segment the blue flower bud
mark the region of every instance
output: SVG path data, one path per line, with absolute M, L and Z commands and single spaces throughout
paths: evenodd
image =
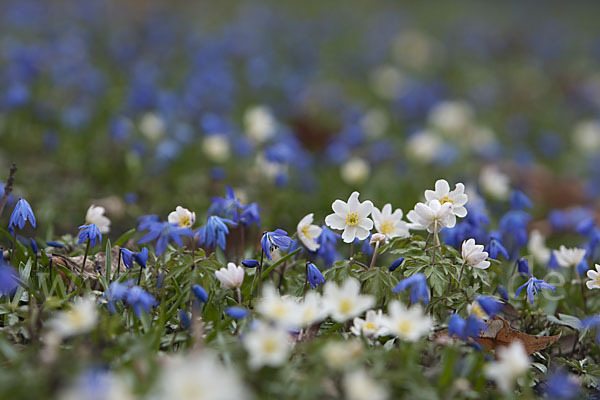
M 247 317 L 249 314 L 248 310 L 242 307 L 235 306 L 231 306 L 226 309 L 225 313 L 230 317 L 234 319 L 241 319 Z
M 183 310 L 179 310 L 179 320 L 182 327 L 182 328 L 187 329 L 189 329 L 191 322 L 190 316 L 187 311 Z
M 242 265 L 248 268 L 255 268 L 259 266 L 259 262 L 257 260 L 253 259 L 246 259 L 241 262 Z
M 404 257 L 401 257 L 397 259 L 389 266 L 389 271 L 393 272 L 394 271 L 403 263 L 404 259 Z
M 30 243 L 33 253 L 37 254 L 39 249 L 38 250 L 38 246 L 36 242 L 33 238 L 30 238 Z
M 306 264 L 306 268 L 307 278 L 310 284 L 311 288 L 315 289 L 316 287 L 325 282 L 325 280 L 321 272 L 320 271 L 313 263 L 307 262 Z
M 529 265 L 526 259 L 522 257 L 517 261 L 517 265 L 518 271 L 521 276 L 529 276 L 530 272 Z
M 202 286 L 198 285 L 193 285 L 192 288 L 193 293 L 198 301 L 201 303 L 205 303 L 208 299 L 208 294 L 204 288 Z
M 509 298 L 508 293 L 505 287 L 501 285 L 498 285 L 497 290 L 497 291 L 503 300 L 508 301 Z

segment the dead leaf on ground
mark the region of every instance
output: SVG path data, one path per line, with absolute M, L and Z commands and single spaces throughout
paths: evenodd
M 106 274 L 106 252 L 99 252 L 94 255 L 93 258 L 88 256 L 88 258 L 85 263 L 83 274 L 84 279 L 93 279 L 95 280 Z M 60 254 L 52 254 L 52 266 L 54 267 L 60 265 L 70 270 L 78 276 L 80 272 L 83 259 L 83 255 L 72 257 L 65 256 Z M 119 247 L 116 246 L 111 249 L 111 264 L 112 278 L 116 277 L 119 253 Z M 119 274 L 125 272 L 126 268 L 122 260 Z M 68 279 L 64 275 L 63 278 Z M 63 274 L 58 270 L 61 275 Z
M 507 320 L 497 316 L 488 323 L 488 330 L 480 335 L 477 341 L 480 344 L 487 350 L 495 350 L 499 347 L 510 345 L 513 341 L 521 341 L 525 347 L 527 354 L 532 354 L 548 347 L 559 339 L 561 335 L 547 336 L 538 336 L 527 334 L 516 329 L 511 328 Z

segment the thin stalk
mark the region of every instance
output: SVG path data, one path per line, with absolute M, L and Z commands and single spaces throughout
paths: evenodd
M 461 286 L 462 278 L 464 270 L 466 263 L 463 261 L 460 272 L 458 280 L 458 284 L 457 291 L 459 291 Z
M 351 242 L 350 245 L 350 260 L 352 260 L 354 253 L 354 242 Z
M 138 276 L 137 285 L 139 286 L 141 282 L 141 280 L 143 268 L 140 265 L 140 271 Z
M 123 248 L 119 247 L 118 262 L 115 279 L 117 279 L 119 275 L 121 266 L 122 253 L 122 249 Z
M 239 305 L 242 305 L 242 294 L 240 288 L 236 288 L 236 293 L 237 301 Z
M 88 239 L 85 252 L 84 255 L 81 266 L 79 276 L 83 283 L 83 274 L 85 265 L 89 251 L 90 247 L 90 240 Z M 74 281 L 71 281 L 70 287 L 69 290 L 72 290 L 74 283 Z
M 584 281 L 583 279 L 580 279 L 580 286 L 583 304 L 584 314 L 588 314 L 586 298 L 585 294 Z
M 380 243 L 381 242 L 377 241 L 374 248 L 373 253 L 373 255 L 369 266 L 368 269 L 370 269 L 374 267 L 378 251 Z
M 258 267 L 258 294 L 259 298 L 261 296 L 262 286 L 262 274 L 264 258 L 264 251 L 261 247 L 261 256 L 260 263 Z

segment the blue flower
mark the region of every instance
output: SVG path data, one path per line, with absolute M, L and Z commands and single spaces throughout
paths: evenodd
M 515 210 L 531 209 L 533 205 L 531 201 L 523 192 L 518 190 L 514 190 L 510 196 L 510 207 Z
M 547 267 L 552 270 L 554 270 L 558 269 L 559 265 L 556 255 L 554 251 L 551 251 L 550 253 L 550 257 L 548 261 Z
M 226 188 L 226 194 L 225 198 L 217 197 L 212 198 L 212 203 L 208 211 L 208 215 L 216 215 L 225 218 L 233 220 L 235 223 L 239 222 L 240 218 L 239 210 L 243 207 L 239 201 L 236 197 L 231 187 L 227 185 Z
M 594 229 L 595 223 L 594 219 L 595 218 L 591 217 L 589 218 L 585 218 L 580 221 L 575 227 L 575 231 L 580 234 L 584 236 L 588 236 L 592 231 Z
M 306 271 L 308 282 L 309 282 L 312 289 L 314 289 L 318 286 L 326 282 L 320 270 L 312 263 L 308 262 L 306 264 Z
M 457 314 L 455 312 L 451 317 L 448 326 L 448 332 L 450 336 L 455 335 L 466 342 L 470 338 L 475 339 L 479 337 L 481 332 L 486 330 L 486 326 L 484 322 L 480 319 L 473 315 L 469 315 L 466 321 Z
M 322 227 L 321 235 L 317 238 L 317 242 L 320 246 L 316 253 L 323 261 L 326 266 L 330 267 L 335 262 L 338 257 L 338 254 L 336 248 L 337 241 L 341 239 L 341 235 L 338 234 L 330 230 L 330 229 L 323 225 Z
M 30 238 L 30 243 L 32 250 L 34 254 L 37 254 L 39 250 L 38 247 L 37 243 L 34 238 Z
M 508 253 L 506 249 L 498 238 L 494 237 L 492 237 L 487 248 L 487 252 L 489 253 L 489 257 L 493 259 L 497 259 L 501 255 L 507 260 L 510 258 Z
M 124 298 L 125 302 L 131 306 L 135 314 L 139 318 L 142 311 L 149 312 L 152 307 L 158 304 L 154 297 L 149 293 L 144 290 L 138 286 L 133 286 L 126 291 Z
M 466 326 L 466 321 L 461 317 L 457 314 L 455 312 L 450 318 L 448 325 L 448 333 L 451 337 L 455 335 L 461 339 L 466 340 L 465 332 Z
M 471 313 L 467 319 L 465 331 L 465 336 L 470 337 L 475 339 L 479 337 L 482 331 L 483 333 L 487 328 L 486 324 L 479 318 Z
M 0 296 L 12 296 L 15 292 L 19 284 L 19 274 L 16 269 L 6 263 L 0 259 Z
M 429 302 L 429 290 L 427 286 L 427 282 L 425 276 L 421 273 L 417 273 L 399 282 L 393 290 L 394 294 L 405 290 L 409 288 L 411 289 L 410 296 L 411 303 L 416 303 L 421 299 L 426 306 Z
M 205 245 L 209 248 L 215 248 L 219 247 L 225 251 L 226 246 L 226 235 L 229 234 L 229 227 L 225 224 L 236 226 L 236 223 L 231 220 L 212 215 L 208 217 L 206 225 L 199 229 L 199 241 L 201 245 Z
M 587 272 L 589 269 L 589 267 L 585 258 L 584 258 L 577 264 L 576 269 L 577 272 L 580 277 L 585 277 Z
M 523 288 L 527 286 L 527 294 L 529 301 L 533 304 L 534 300 L 534 296 L 542 289 L 550 289 L 555 292 L 555 287 L 551 285 L 540 279 L 538 279 L 533 276 L 531 276 L 529 280 L 524 284 L 518 288 L 515 294 L 515 298 L 518 297 Z
M 89 224 L 87 225 L 83 225 L 79 226 L 79 230 L 80 228 L 78 243 L 81 244 L 89 241 L 90 246 L 93 247 L 98 243 L 102 243 L 102 236 L 98 228 L 95 224 Z
M 258 205 L 256 203 L 252 203 L 244 207 L 239 219 L 242 224 L 246 226 L 250 226 L 254 224 L 257 226 L 260 226 L 260 217 Z
M 123 283 L 115 281 L 109 285 L 109 289 L 105 294 L 105 298 L 107 299 L 108 305 L 107 303 L 108 308 L 111 313 L 115 313 L 116 311 L 114 304 L 116 300 L 123 300 L 129 288 L 133 283 L 133 281 L 130 281 Z
M 505 287 L 501 285 L 498 285 L 497 287 L 497 291 L 500 296 L 504 301 L 508 301 L 509 299 L 508 293 Z
M 234 319 L 241 319 L 247 317 L 249 314 L 248 310 L 242 307 L 235 306 L 231 306 L 227 308 L 226 307 L 225 313 L 229 316 Z
M 133 257 L 134 259 L 138 264 L 142 268 L 146 268 L 146 265 L 148 258 L 149 253 L 147 248 L 145 247 L 139 252 L 134 253 Z
M 208 299 L 208 294 L 204 288 L 201 286 L 196 284 L 192 286 L 192 291 L 198 302 L 202 303 L 206 303 Z
M 175 224 L 171 224 L 167 222 L 150 222 L 142 224 L 150 231 L 137 242 L 141 244 L 147 243 L 153 240 L 157 240 L 155 247 L 156 255 L 159 256 L 165 251 L 169 241 L 173 241 L 179 246 L 183 246 L 181 236 L 193 236 L 193 231 L 188 228 L 180 228 Z
M 389 271 L 393 272 L 394 271 L 403 263 L 404 259 L 404 257 L 401 257 L 397 259 L 388 267 Z
M 261 242 L 262 249 L 266 255 L 269 260 L 272 260 L 271 252 L 279 248 L 287 248 L 292 244 L 292 239 L 287 236 L 287 232 L 281 229 L 276 230 L 271 232 L 265 232 L 262 237 Z
M 242 265 L 248 268 L 255 268 L 259 266 L 259 262 L 257 260 L 253 259 L 246 259 L 241 262 Z
M 45 245 L 58 248 L 62 248 L 66 247 L 62 243 L 54 241 L 49 241 L 45 243 L 47 244 Z
M 141 216 L 136 220 L 138 221 L 138 225 L 137 230 L 141 231 L 144 230 L 149 230 L 155 222 L 156 223 L 161 222 L 158 216 L 153 214 L 151 215 L 145 215 Z
M 133 260 L 134 252 L 131 251 L 125 248 L 121 248 L 121 254 L 123 262 L 123 263 L 126 267 L 130 269 L 133 268 Z
M 489 296 L 480 295 L 475 299 L 483 310 L 490 318 L 496 315 L 504 306 L 504 304 L 493 297 Z
M 36 226 L 36 220 L 31 207 L 28 202 L 24 199 L 20 199 L 15 206 L 10 218 L 9 223 L 9 227 L 18 227 L 21 231 L 25 225 L 26 221 L 29 221 L 31 225 L 35 228 Z
M 521 276 L 529 276 L 530 272 L 529 265 L 526 259 L 522 257 L 517 262 L 517 267 L 518 271 Z
M 578 397 L 581 389 L 579 381 L 576 376 L 562 371 L 555 372 L 547 379 L 546 384 L 545 392 L 548 397 L 552 399 L 573 399 Z
M 182 327 L 182 328 L 187 329 L 191 326 L 191 319 L 189 314 L 186 310 L 180 309 L 178 313 L 179 315 L 179 320 Z

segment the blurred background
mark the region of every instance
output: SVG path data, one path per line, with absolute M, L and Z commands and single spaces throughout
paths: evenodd
M 153 213 L 164 217 L 179 204 L 197 212 L 201 222 L 213 196 L 222 196 L 229 184 L 242 200 L 259 202 L 264 228 L 293 227 L 307 212 L 315 212 L 318 224 L 329 211 L 334 198 L 346 199 L 353 189 L 380 207 L 388 201 L 407 212 L 437 178 L 466 182 L 471 191 L 487 198 L 491 208 L 507 199 L 511 189 L 521 189 L 535 201 L 534 216 L 542 217 L 552 210 L 580 206 L 592 209 L 599 190 L 600 148 L 600 31 L 596 22 L 600 4 L 592 2 L 406 2 L 313 1 L 293 2 L 173 2 L 86 0 L 77 1 L 4 0 L 0 17 L 0 181 L 5 181 L 11 162 L 18 165 L 13 200 L 26 196 L 41 223 L 37 233 L 50 239 L 53 234 L 75 233 L 91 203 L 105 207 L 115 236 L 132 227 L 139 215 Z

